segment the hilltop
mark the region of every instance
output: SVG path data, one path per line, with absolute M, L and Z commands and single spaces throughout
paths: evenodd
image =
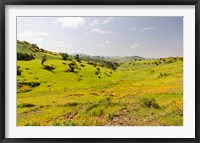
M 62 58 L 62 54 L 66 54 L 65 53 L 61 53 L 53 52 L 46 50 L 43 49 L 38 47 L 37 44 L 33 44 L 26 41 L 21 41 L 17 40 L 17 51 L 18 53 L 22 53 L 33 54 L 36 59 L 41 59 L 45 54 L 47 57 L 47 59 L 60 59 Z M 79 55 L 79 57 L 83 59 L 96 60 L 102 60 L 114 62 L 119 62 L 119 63 L 132 60 L 144 60 L 145 58 L 138 56 L 123 57 L 117 56 L 93 56 L 85 54 L 77 53 L 71 54 L 72 57 L 76 57 L 74 56 Z

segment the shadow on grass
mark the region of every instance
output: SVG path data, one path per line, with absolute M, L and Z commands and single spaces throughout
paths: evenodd
M 51 66 L 45 65 L 43 65 L 44 69 L 49 71 L 53 73 L 56 73 L 53 71 L 55 68 L 52 64 Z

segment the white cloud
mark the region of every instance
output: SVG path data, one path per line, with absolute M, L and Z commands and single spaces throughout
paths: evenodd
M 106 24 L 110 23 L 113 18 L 111 17 L 107 17 L 109 18 L 106 18 L 103 20 L 96 19 L 91 22 L 90 25 L 93 26 L 99 25 L 102 24 Z
M 44 32 L 38 32 L 27 31 L 19 33 L 18 32 L 17 37 L 18 40 L 26 41 L 32 43 L 37 43 L 38 44 L 42 42 L 44 38 L 45 37 L 49 35 L 48 33 Z
M 145 27 L 140 31 L 144 32 L 143 31 L 155 30 L 157 28 L 153 27 Z
M 105 47 L 110 45 L 110 42 L 109 41 L 105 41 L 105 42 L 98 45 L 100 47 Z
M 86 20 L 82 17 L 63 17 L 59 18 L 56 18 L 58 19 L 54 22 L 57 23 L 58 23 L 62 25 L 63 27 L 75 29 L 85 24 Z
M 93 30 L 92 28 L 92 31 L 97 33 L 104 34 L 111 34 L 113 32 L 110 31 L 102 30 L 98 28 L 94 28 Z
M 141 45 L 138 43 L 136 43 L 134 44 L 129 48 L 133 48 L 132 49 L 137 47 Z
M 98 19 L 93 20 L 90 24 L 92 26 L 98 25 L 100 23 Z
M 28 38 L 33 38 L 38 37 L 41 36 L 39 37 L 44 36 L 48 36 L 48 33 L 44 32 L 36 32 L 26 31 L 18 34 L 19 37 Z
M 114 18 L 111 17 L 106 18 L 103 22 L 103 24 L 111 23 L 109 22 Z

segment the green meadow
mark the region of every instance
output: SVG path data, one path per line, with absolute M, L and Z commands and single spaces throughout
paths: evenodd
M 111 59 L 101 58 L 97 60 L 90 58 L 81 57 L 77 60 L 76 56 L 70 55 L 64 61 L 61 54 L 47 51 L 37 47 L 38 46 L 25 42 L 17 41 L 17 52 L 32 55 L 33 59 L 27 60 L 17 60 L 17 126 L 183 126 L 183 57 L 174 57 L 155 59 L 137 59 L 123 60 L 117 59 L 117 67 L 110 67 L 107 63 L 112 64 L 104 61 L 113 61 L 116 59 Z M 45 58 L 43 65 L 41 61 Z M 27 57 L 23 55 L 22 57 Z

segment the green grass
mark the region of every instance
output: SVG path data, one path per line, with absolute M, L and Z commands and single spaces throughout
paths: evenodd
M 17 77 L 18 84 L 23 86 L 18 86 L 17 103 L 17 125 L 20 126 L 108 126 L 183 126 L 183 92 L 182 61 L 178 61 L 168 64 L 162 64 L 158 66 L 154 65 L 132 65 L 127 66 L 121 65 L 116 71 L 103 67 L 89 65 L 86 61 L 81 61 L 85 66 L 83 67 L 77 62 L 78 67 L 75 71 L 75 73 L 69 72 L 64 72 L 69 68 L 68 64 L 71 62 L 57 59 L 48 60 L 43 64 L 47 66 L 53 65 L 56 68 L 51 71 L 45 69 L 41 64 L 41 58 L 29 61 L 18 61 L 17 63 L 22 71 L 21 75 Z M 95 74 L 97 67 L 101 69 L 98 75 Z M 29 86 L 34 83 L 40 83 L 36 86 Z M 166 73 L 166 75 L 159 77 L 160 73 Z M 142 63 L 143 61 L 133 62 L 134 63 Z M 152 103 L 152 107 L 148 105 Z
M 37 59 L 42 59 L 43 56 L 46 55 L 46 57 L 48 60 L 57 59 L 61 59 L 61 56 L 57 54 L 48 52 L 49 51 L 45 52 L 39 51 L 37 48 L 35 51 L 35 47 L 34 49 L 31 44 L 27 44 L 22 42 L 18 43 L 20 42 L 17 42 L 17 52 L 22 53 L 26 53 L 30 54 L 32 53 L 35 57 Z
M 70 72 L 68 64 L 72 62 L 68 60 L 64 61 L 59 54 L 46 51 L 46 53 L 34 48 L 31 45 L 24 42 L 17 42 L 18 52 L 35 54 L 35 60 L 25 61 L 17 61 L 17 65 L 21 73 L 17 77 L 17 125 L 20 126 L 183 126 L 183 63 L 181 59 L 168 58 L 164 61 L 159 59 L 136 61 L 130 61 L 121 63 L 117 70 L 115 71 L 105 67 L 91 65 L 83 59 L 81 63 L 76 62 L 77 65 L 74 72 Z M 41 66 L 41 60 L 44 55 L 47 55 L 47 61 Z M 155 64 L 155 62 L 160 64 Z

